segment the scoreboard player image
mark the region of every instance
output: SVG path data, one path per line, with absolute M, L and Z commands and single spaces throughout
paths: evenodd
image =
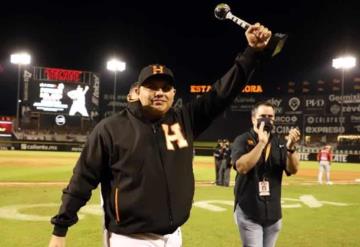
M 85 96 L 88 90 L 89 90 L 89 86 L 85 86 L 84 90 L 79 84 L 76 89 L 68 92 L 67 95 L 69 97 L 73 100 L 72 106 L 71 106 L 69 114 L 70 116 L 74 116 L 77 112 L 81 114 L 82 116 L 87 117 L 89 116 L 86 106 Z

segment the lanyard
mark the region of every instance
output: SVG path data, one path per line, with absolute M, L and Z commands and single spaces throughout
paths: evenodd
M 262 166 L 258 167 L 260 168 L 260 174 L 258 174 L 259 179 L 261 179 L 261 176 L 264 180 L 266 178 L 268 173 L 271 168 L 270 167 L 270 163 L 271 161 L 269 160 L 271 148 L 271 143 L 268 143 L 265 148 L 263 154 L 264 160 Z M 263 175 L 260 175 L 261 174 Z
M 271 147 L 271 143 L 269 143 L 266 145 L 265 154 L 265 161 L 266 163 L 268 159 L 270 154 Z

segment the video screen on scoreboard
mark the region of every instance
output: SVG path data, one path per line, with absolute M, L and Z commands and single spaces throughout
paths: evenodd
M 74 116 L 77 115 L 84 117 L 89 117 L 89 112 L 91 104 L 91 94 L 89 91 L 89 85 L 77 85 L 64 83 L 48 82 L 44 81 L 42 82 L 38 82 L 34 81 L 30 91 L 30 102 L 29 106 L 32 111 L 48 112 L 55 113 L 60 113 L 64 115 Z

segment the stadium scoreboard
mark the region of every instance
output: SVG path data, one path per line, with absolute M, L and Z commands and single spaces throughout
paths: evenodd
M 59 126 L 66 125 L 78 125 L 82 120 L 93 121 L 99 116 L 99 98 L 100 78 L 96 73 L 85 71 L 42 67 L 32 67 L 24 70 L 23 75 L 23 82 L 21 108 L 22 124 L 31 121 L 31 117 L 37 116 L 39 122 L 44 127 L 48 126 L 52 122 Z

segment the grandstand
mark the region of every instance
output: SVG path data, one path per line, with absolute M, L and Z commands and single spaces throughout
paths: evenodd
M 360 76 L 353 75 L 348 80 L 344 93 L 340 96 L 340 80 L 336 78 L 312 80 L 304 80 L 300 82 L 291 81 L 271 89 L 260 85 L 268 85 L 268 83 L 263 83 L 252 85 L 246 85 L 248 89 L 262 89 L 260 90 L 242 90 L 229 108 L 200 136 L 199 141 L 209 143 L 208 145 L 198 145 L 195 153 L 208 155 L 212 153 L 215 141 L 220 138 L 226 138 L 232 140 L 239 134 L 251 127 L 250 121 L 244 121 L 250 114 L 251 109 L 256 102 L 266 100 L 272 102 L 276 108 L 276 125 L 275 132 L 281 135 L 286 135 L 290 128 L 298 128 L 303 133 L 299 151 L 304 154 L 301 158 L 311 160 L 324 143 L 332 145 L 335 155 L 339 155 L 339 160 L 344 160 L 344 155 L 352 161 L 360 160 L 358 147 L 360 140 L 359 136 L 360 128 Z M 41 143 L 45 145 L 65 145 L 76 146 L 75 151 L 80 150 L 88 135 L 99 120 L 101 116 L 108 116 L 113 113 L 100 104 L 101 101 L 116 105 L 119 110 L 126 104 L 125 95 L 118 95 L 115 102 L 112 95 L 104 93 L 100 95 L 100 78 L 96 73 L 85 71 L 40 67 L 33 66 L 23 70 L 21 81 L 21 112 L 18 127 L 0 128 L 7 131 L 6 136 L 1 136 L 1 148 L 12 149 L 21 149 L 21 143 Z M 83 99 L 86 111 L 80 110 L 71 113 L 72 100 L 68 93 L 77 91 L 84 92 L 85 99 Z M 194 90 L 194 88 L 209 89 L 208 85 L 190 85 L 190 89 L 185 97 L 196 97 L 208 90 Z M 9 141 L 16 144 L 15 146 L 9 145 Z M 64 150 L 63 146 L 57 150 Z M 47 149 L 42 146 L 41 150 Z M 15 121 L 13 117 L 10 122 Z

